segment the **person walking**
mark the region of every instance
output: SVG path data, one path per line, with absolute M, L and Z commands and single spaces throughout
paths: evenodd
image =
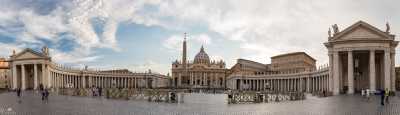
M 45 91 L 43 90 L 41 90 L 41 98 L 43 102 L 45 99 Z
M 48 89 L 45 89 L 44 92 L 44 97 L 47 102 L 48 100 L 49 93 Z
M 385 89 L 385 95 L 384 93 L 385 97 L 385 102 L 388 103 L 389 103 L 389 96 L 390 90 L 389 92 L 388 88 Z
M 20 98 L 21 96 L 21 89 L 19 88 L 16 89 L 17 97 Z
M 23 102 L 21 100 L 21 89 L 19 88 L 17 88 L 16 91 L 18 99 L 17 103 L 18 102 L 19 103 Z
M 99 97 L 103 96 L 102 95 L 102 89 L 103 88 L 99 87 L 98 88 Z
M 368 103 L 370 99 L 370 90 L 368 89 L 366 89 L 366 96 Z
M 365 95 L 365 90 L 363 89 L 362 88 L 361 93 L 361 94 L 364 99 Z

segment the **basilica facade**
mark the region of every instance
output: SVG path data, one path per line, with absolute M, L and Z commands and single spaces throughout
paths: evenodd
M 226 76 L 227 76 L 229 71 L 227 70 L 225 66 L 225 62 L 221 60 L 217 61 L 212 61 L 206 52 L 203 46 L 201 47 L 199 52 L 196 55 L 193 61 L 188 61 L 186 56 L 187 52 L 186 39 L 186 33 L 185 36 L 183 43 L 182 56 L 182 60 L 180 61 L 176 60 L 176 61 L 172 63 L 172 83 L 174 87 L 179 88 L 216 88 L 220 89 L 225 88 L 226 84 L 225 86 Z

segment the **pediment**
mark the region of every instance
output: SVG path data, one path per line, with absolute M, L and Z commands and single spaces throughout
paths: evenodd
M 355 40 L 391 40 L 391 38 L 390 34 L 380 30 L 364 22 L 360 21 L 356 23 L 342 31 L 334 35 L 332 41 L 338 41 Z
M 44 59 L 48 58 L 47 56 L 43 55 L 43 54 L 27 48 L 28 49 L 26 49 L 19 53 L 13 56 L 13 60 L 29 59 Z

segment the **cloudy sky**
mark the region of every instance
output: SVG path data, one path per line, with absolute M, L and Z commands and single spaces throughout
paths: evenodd
M 133 71 L 143 71 L 150 68 L 154 71 L 162 73 L 169 73 L 171 62 L 181 57 L 181 43 L 183 39 L 183 33 L 188 32 L 188 58 L 192 60 L 202 44 L 212 59 L 218 60 L 222 59 L 226 61 L 228 69 L 232 66 L 238 58 L 248 59 L 264 63 L 270 63 L 269 57 L 279 54 L 297 51 L 304 51 L 317 59 L 317 64 L 324 64 L 328 62 L 327 51 L 322 43 L 327 41 L 327 32 L 330 25 L 337 23 L 340 30 L 360 20 L 364 21 L 383 30 L 385 29 L 385 23 L 390 22 L 392 33 L 399 36 L 400 30 L 400 7 L 396 0 L 334 0 L 330 1 L 324 0 L 232 0 L 228 1 L 218 0 L 0 0 L 0 57 L 8 57 L 13 49 L 20 51 L 25 48 L 31 48 L 38 50 L 45 45 L 49 47 L 52 58 L 55 62 L 72 66 L 90 65 L 88 67 L 109 68 L 127 68 Z M 395 53 L 400 54 L 398 47 Z M 400 59 L 398 54 L 395 59 Z M 395 65 L 400 65 L 398 60 Z

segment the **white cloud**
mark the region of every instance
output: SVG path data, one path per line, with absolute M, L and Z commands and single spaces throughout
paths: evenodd
M 1 48 L 0 49 L 0 56 L 12 56 L 10 55 L 14 52 L 12 51 L 16 51 L 16 53 L 17 53 L 23 50 L 24 49 L 24 45 L 10 44 L 0 43 Z M 8 57 L 0 57 L 3 58 L 10 58 Z
M 101 56 L 83 55 L 79 52 L 64 52 L 54 49 L 50 49 L 50 54 L 53 60 L 58 63 L 65 64 L 80 64 L 90 62 L 96 61 L 97 59 L 101 58 Z
M 367 0 L 362 2 L 339 0 L 326 1 L 314 0 L 299 0 L 295 1 L 289 0 L 262 0 L 242 1 L 228 0 L 224 1 L 208 0 L 195 1 L 191 0 L 170 0 L 166 1 L 156 0 L 76 0 L 63 2 L 53 10 L 46 14 L 38 13 L 30 7 L 22 7 L 14 6 L 13 0 L 5 0 L 0 6 L 0 26 L 7 28 L 9 30 L 0 29 L 1 34 L 11 34 L 9 36 L 17 36 L 18 44 L 25 44 L 29 43 L 38 44 L 44 44 L 38 39 L 46 39 L 56 43 L 60 40 L 59 34 L 70 34 L 72 40 L 78 44 L 72 52 L 75 56 L 82 55 L 81 57 L 93 57 L 92 48 L 109 48 L 119 51 L 117 34 L 119 24 L 124 23 L 134 23 L 149 26 L 160 26 L 169 30 L 180 30 L 193 29 L 199 25 L 206 27 L 206 31 L 213 32 L 218 34 L 225 39 L 239 42 L 239 46 L 246 55 L 244 57 L 263 62 L 271 56 L 283 53 L 298 51 L 304 51 L 315 57 L 321 64 L 327 63 L 327 53 L 325 48 L 322 43 L 326 41 L 328 27 L 336 22 L 341 29 L 361 19 L 381 29 L 388 20 L 392 25 L 394 34 L 399 34 L 400 30 L 400 23 L 394 22 L 400 19 L 398 6 L 390 1 L 383 1 Z M 180 51 L 182 45 L 183 35 L 172 35 L 164 41 L 163 46 L 168 49 L 174 51 Z M 200 34 L 189 36 L 190 43 L 196 43 L 208 45 L 214 42 L 207 34 Z M 91 21 L 94 19 L 99 19 L 102 25 L 102 32 L 97 34 Z M 86 58 L 82 60 L 95 60 L 99 58 Z M 332 6 L 339 6 L 333 9 Z M 400 61 L 396 61 L 399 65 Z M 60 58 L 63 57 L 60 53 Z
M 156 73 L 166 74 L 170 72 L 169 70 L 170 66 L 169 64 L 163 64 L 159 62 L 152 60 L 145 60 L 144 63 L 138 64 L 128 65 L 128 67 L 131 71 L 136 72 L 149 72 L 147 71 L 151 70 L 151 72 Z
M 240 46 L 244 52 L 251 52 L 247 57 L 258 61 L 267 59 L 271 56 L 283 53 L 298 51 L 304 51 L 317 59 L 319 64 L 324 64 L 328 62 L 326 49 L 322 43 L 327 41 L 327 30 L 330 25 L 337 23 L 341 29 L 359 20 L 363 20 L 373 25 L 377 24 L 378 28 L 384 27 L 384 22 L 400 19 L 399 10 L 394 4 L 388 1 L 384 2 L 379 2 L 371 0 L 361 2 L 351 2 L 339 0 L 326 1 L 312 0 L 297 0 L 299 1 L 283 0 L 276 1 L 270 0 L 236 1 L 232 0 L 223 1 L 207 0 L 197 1 L 183 0 L 177 1 L 163 1 L 160 5 L 160 14 L 176 17 L 177 22 L 200 24 L 207 25 L 209 31 L 216 32 L 226 39 L 240 42 Z M 392 22 L 393 27 L 400 27 L 400 23 Z M 400 29 L 396 28 L 395 32 L 400 32 Z M 341 6 L 337 8 L 333 8 L 330 6 Z
M 200 35 L 196 35 L 192 37 L 191 38 L 195 40 L 199 43 L 200 43 L 204 45 L 210 45 L 212 42 L 211 38 L 206 34 L 198 34 Z
M 16 37 L 16 43 L 21 44 L 28 44 L 45 45 L 43 39 L 48 40 L 57 45 L 63 37 L 59 37 L 66 34 L 71 37 L 67 39 L 74 41 L 77 45 L 72 52 L 63 52 L 58 50 L 54 50 L 56 54 L 54 58 L 64 62 L 68 59 L 68 62 L 81 62 L 90 61 L 98 59 L 96 56 L 92 57 L 92 48 L 110 48 L 118 51 L 122 50 L 118 46 L 118 41 L 116 35 L 119 24 L 124 22 L 131 23 L 139 23 L 149 26 L 158 24 L 156 20 L 152 19 L 145 15 L 138 15 L 138 11 L 142 9 L 146 5 L 157 4 L 159 0 L 140 0 L 136 1 L 126 0 L 77 0 L 61 2 L 47 13 L 39 13 L 37 6 L 28 2 L 20 2 L 9 0 L 1 1 L 0 8 L 0 29 L 1 34 L 8 34 L 5 36 L 11 36 Z M 101 29 L 102 33 L 96 33 L 92 20 L 97 19 L 103 20 L 98 23 L 103 25 Z M 70 55 L 66 53 L 71 53 L 77 55 Z
M 165 40 L 164 39 L 163 46 L 166 48 L 171 51 L 181 51 L 182 47 L 183 40 L 183 36 L 181 35 L 182 36 L 177 35 L 173 35 L 171 36 Z
M 182 46 L 184 38 L 184 35 L 172 35 L 163 41 L 163 46 L 169 50 L 170 51 L 176 52 L 177 51 L 182 51 Z M 212 44 L 212 38 L 210 38 L 207 34 L 201 33 L 203 34 L 198 34 L 192 35 L 188 34 L 187 37 L 187 47 L 192 46 L 191 44 L 197 44 L 208 45 Z

